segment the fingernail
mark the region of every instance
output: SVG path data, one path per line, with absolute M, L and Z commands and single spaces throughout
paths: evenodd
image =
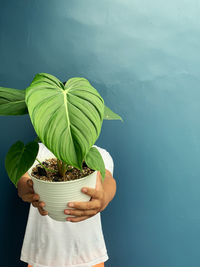
M 88 189 L 84 188 L 81 190 L 85 193 L 88 191 L 86 190 Z
M 71 219 L 69 218 L 67 218 L 67 221 L 71 221 Z
M 65 214 L 70 214 L 70 211 L 66 210 L 65 209 Z
M 33 199 L 34 201 L 35 199 L 35 201 L 39 199 L 38 196 L 34 196 Z
M 69 203 L 68 206 L 70 207 L 74 207 L 74 204 L 73 203 Z
M 32 187 L 32 180 L 28 180 L 27 182 L 29 186 L 30 184 Z

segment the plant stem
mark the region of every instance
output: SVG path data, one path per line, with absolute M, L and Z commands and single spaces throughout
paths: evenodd
M 58 171 L 61 177 L 64 177 L 67 170 L 67 164 L 61 160 L 57 159 L 57 163 Z
M 58 171 L 54 170 L 53 170 L 46 167 L 36 158 L 36 159 L 45 170 L 52 172 L 54 172 L 54 173 Z
M 62 162 L 62 177 L 64 177 L 66 172 L 66 163 Z
M 57 164 L 58 172 L 61 176 L 61 173 L 62 161 L 61 162 L 58 158 L 57 160 Z

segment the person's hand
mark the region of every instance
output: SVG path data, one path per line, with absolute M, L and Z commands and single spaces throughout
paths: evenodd
M 73 217 L 69 217 L 68 216 L 67 221 L 75 222 L 79 222 L 89 218 L 95 215 L 99 212 L 102 211 L 105 205 L 105 193 L 103 187 L 101 176 L 100 172 L 98 172 L 97 178 L 96 187 L 95 189 L 86 187 L 82 188 L 82 192 L 90 196 L 92 196 L 91 197 L 90 201 L 86 202 L 72 202 L 68 203 L 68 207 L 72 208 L 74 209 L 65 209 L 64 212 L 65 214 L 75 216 Z
M 37 208 L 38 208 L 39 213 L 43 216 L 47 215 L 49 213 L 43 209 L 45 205 L 45 203 L 41 201 L 39 201 L 40 198 L 38 194 L 35 194 L 33 187 L 33 183 L 31 179 L 26 177 L 22 177 L 19 181 L 17 185 L 18 191 L 18 196 L 25 202 L 32 203 L 33 206 Z

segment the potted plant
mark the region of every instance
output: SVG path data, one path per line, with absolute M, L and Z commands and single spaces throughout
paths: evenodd
M 81 187 L 86 186 L 95 188 L 96 183 L 97 171 L 100 171 L 103 180 L 105 176 L 105 168 L 103 160 L 98 150 L 93 146 L 100 134 L 102 123 L 104 119 L 121 119 L 121 117 L 105 106 L 103 99 L 95 88 L 84 78 L 71 78 L 64 84 L 51 74 L 41 73 L 36 75 L 29 87 L 24 90 L 20 90 L 0 87 L 0 115 L 22 115 L 28 113 L 36 133 L 41 142 L 49 149 L 50 153 L 39 160 L 37 157 L 39 147 L 37 139 L 25 145 L 22 141 L 18 141 L 10 147 L 5 160 L 5 165 L 9 178 L 16 187 L 21 176 L 28 171 L 34 185 L 34 191 L 40 195 L 40 199 L 46 203 L 45 209 L 48 211 L 48 215 L 55 220 L 62 221 L 66 220 L 67 215 L 63 212 L 66 206 L 69 201 L 88 201 L 89 197 L 81 192 Z M 73 176 L 75 171 L 76 176 L 73 180 L 66 179 L 67 176 Z

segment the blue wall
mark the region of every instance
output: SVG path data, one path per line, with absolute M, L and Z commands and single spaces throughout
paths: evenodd
M 104 122 L 102 132 L 97 144 L 108 149 L 113 157 L 115 165 L 115 176 L 118 187 L 117 194 L 112 203 L 102 214 L 103 227 L 110 260 L 106 263 L 106 267 L 200 267 L 200 125 L 199 121 L 200 107 L 200 55 L 199 51 L 200 33 L 200 3 L 196 0 L 173 0 L 169 1 L 159 0 L 103 0 L 99 1 L 89 0 L 54 1 L 48 0 L 0 0 L 0 85 L 22 89 L 27 87 L 37 72 L 48 72 L 63 80 L 73 76 L 82 76 L 88 78 L 104 97 L 106 104 L 123 117 L 124 122 Z M 0 224 L 1 236 L 0 246 L 2 267 L 25 266 L 19 259 L 28 210 L 27 205 L 18 199 L 15 189 L 7 178 L 4 167 L 4 158 L 10 145 L 18 139 L 28 142 L 33 139 L 34 133 L 28 116 L 18 117 L 0 117 L 1 132 L 0 136 L 1 140 L 0 161 L 1 177 L 0 181 L 1 191 L 1 220 Z

